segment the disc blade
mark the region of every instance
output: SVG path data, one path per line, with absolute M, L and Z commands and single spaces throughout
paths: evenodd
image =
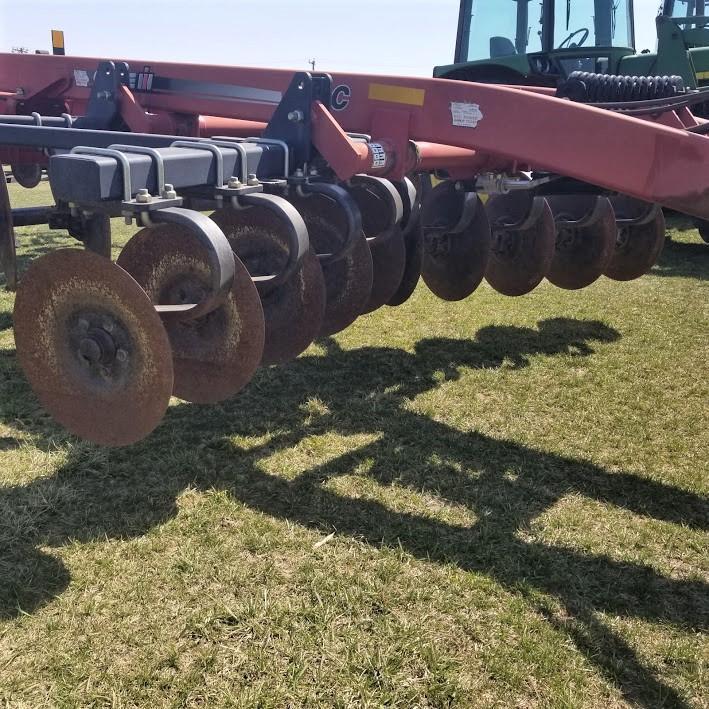
M 406 265 L 406 246 L 400 226 L 395 225 L 386 233 L 368 242 L 373 262 L 373 282 L 370 296 L 362 314 L 370 313 L 387 304 L 395 295 L 402 281 Z
M 590 222 L 580 227 L 560 227 L 557 232 L 555 253 L 547 279 L 558 287 L 569 290 L 577 290 L 587 287 L 600 278 L 609 263 L 615 247 L 617 233 L 614 210 L 609 200 L 603 197 L 569 196 L 567 197 L 553 197 L 548 199 L 556 221 L 565 220 L 569 222 L 578 221 L 591 214 Z
M 455 189 L 454 183 L 445 182 L 436 186 L 426 198 L 423 209 L 424 237 L 424 251 L 422 273 L 423 279 L 429 289 L 439 298 L 453 302 L 467 298 L 478 288 L 485 274 L 490 257 L 491 237 L 489 221 L 481 201 L 476 195 L 469 196 Z M 465 210 L 472 210 L 472 219 L 461 227 L 461 221 L 466 219 Z
M 298 356 L 313 342 L 322 329 L 326 299 L 326 289 L 323 271 L 312 247 L 302 260 L 298 269 L 289 280 L 261 297 L 265 320 L 265 342 L 262 364 L 267 365 L 284 363 Z M 241 210 L 226 208 L 219 210 L 212 215 L 212 219 L 222 228 L 236 254 L 244 264 L 252 276 L 274 274 L 280 272 L 287 259 L 287 238 L 284 232 L 284 223 L 272 212 L 260 206 Z
M 160 422 L 168 406 L 173 386 L 173 371 L 169 339 L 160 319 L 147 295 L 131 276 L 107 259 L 90 252 L 66 249 L 53 252 L 34 261 L 20 283 L 15 303 L 14 324 L 18 358 L 32 388 L 47 411 L 72 434 L 107 447 L 129 445 L 146 437 Z
M 423 262 L 423 244 L 424 236 L 422 223 L 419 217 L 405 238 L 405 261 L 404 272 L 399 287 L 392 297 L 387 301 L 387 305 L 394 307 L 401 306 L 409 300 L 415 291 L 422 274 Z
M 236 273 L 232 288 L 223 305 L 199 319 L 182 321 L 171 318 L 164 321 L 171 345 L 174 371 L 174 395 L 184 400 L 201 404 L 215 403 L 232 397 L 250 382 L 260 363 L 264 345 L 264 318 L 259 295 L 244 265 L 236 258 Z M 174 224 L 161 224 L 140 231 L 130 239 L 120 254 L 118 262 L 144 289 L 153 303 L 168 305 L 202 302 L 209 290 L 210 272 L 207 254 L 195 236 L 184 227 Z
M 320 336 L 329 336 L 341 331 L 350 326 L 362 313 L 370 297 L 373 281 L 373 263 L 370 251 L 363 233 L 359 233 L 354 248 L 343 258 L 333 261 L 321 261 L 326 290 L 326 307 Z M 347 234 L 347 220 L 342 210 L 333 199 L 321 194 L 315 194 L 305 198 L 295 198 L 290 200 L 302 215 L 307 226 L 311 245 L 318 254 L 334 254 L 341 249 Z
M 485 274 L 486 280 L 496 291 L 504 295 L 515 297 L 524 295 L 534 290 L 549 272 L 555 254 L 556 230 L 553 215 L 547 201 L 538 197 L 530 200 L 524 195 L 509 194 L 491 197 L 486 206 L 493 229 L 493 244 L 491 258 Z M 505 228 L 513 224 L 516 228 Z
M 32 189 L 40 184 L 42 175 L 42 166 L 38 164 L 17 164 L 15 165 L 11 165 L 11 171 L 17 183 L 21 185 L 23 188 Z
M 658 210 L 655 216 L 649 223 L 619 228 L 617 243 L 609 263 L 604 271 L 604 275 L 613 280 L 620 281 L 629 281 L 637 279 L 649 272 L 658 260 L 664 246 L 666 231 L 665 217 L 662 211 Z

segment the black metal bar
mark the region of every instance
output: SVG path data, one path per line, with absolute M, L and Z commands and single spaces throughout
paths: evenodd
M 49 171 L 55 198 L 68 202 L 87 204 L 124 199 L 123 168 L 114 157 L 79 154 L 54 155 L 50 160 Z M 193 188 L 206 186 L 223 187 L 217 183 L 218 165 L 217 154 L 205 150 L 176 147 L 159 149 L 164 171 L 164 181 L 177 189 Z M 216 150 L 223 160 L 223 176 L 227 180 L 232 176 L 242 174 L 241 160 L 242 153 L 247 163 L 247 172 L 263 179 L 283 178 L 284 150 L 282 146 L 266 144 L 241 143 L 238 149 L 219 146 Z M 158 171 L 155 161 L 151 156 L 126 152 L 125 157 L 130 170 L 131 195 L 135 196 L 140 189 L 147 189 L 151 195 L 158 195 Z M 111 133 L 112 143 L 123 142 L 133 134 Z
M 55 209 L 54 205 L 38 207 L 14 208 L 12 211 L 12 219 L 15 227 L 19 227 L 48 224 L 50 216 Z
M 180 138 L 175 136 L 152 134 L 70 128 L 50 127 L 31 125 L 16 125 L 0 123 L 0 146 L 18 146 L 45 149 L 57 151 L 64 150 L 70 150 L 79 145 L 93 147 L 107 147 L 113 144 L 118 143 L 150 147 L 167 147 Z
M 91 214 L 84 219 L 82 225 L 83 236 L 82 241 L 87 249 L 107 258 L 111 258 L 111 224 L 109 216 L 104 214 Z

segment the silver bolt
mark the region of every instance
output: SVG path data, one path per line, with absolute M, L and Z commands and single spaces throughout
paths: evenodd
M 163 199 L 176 199 L 177 194 L 172 184 L 165 184 L 162 195 Z
M 310 176 L 316 176 L 319 174 L 317 168 L 313 168 L 310 168 L 309 173 Z
M 248 183 L 247 181 L 248 186 L 256 186 L 260 184 L 256 174 L 249 174 L 248 177 Z
M 128 359 L 128 354 L 125 350 L 121 349 L 118 349 L 116 353 L 116 359 L 118 362 L 125 363 Z
M 292 122 L 297 123 L 304 121 L 304 115 L 303 111 L 299 110 L 295 110 L 288 113 L 288 120 Z
M 141 204 L 148 203 L 152 202 L 152 197 L 147 189 L 143 188 L 138 191 L 136 198 L 136 202 Z
M 242 183 L 238 177 L 233 176 L 229 178 L 227 185 L 229 189 L 237 189 L 241 187 L 242 187 Z
M 86 319 L 82 318 L 78 320 L 78 328 L 83 332 L 84 332 L 88 331 L 89 327 L 89 323 Z
M 104 321 L 103 326 L 102 325 L 103 329 L 104 330 L 108 333 L 109 333 L 113 332 L 114 328 L 114 324 L 110 321 Z
M 304 177 L 304 172 L 302 169 L 298 168 L 294 173 L 295 177 Z

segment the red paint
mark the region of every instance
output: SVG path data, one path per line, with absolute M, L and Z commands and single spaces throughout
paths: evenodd
M 447 146 L 451 151 L 427 148 L 418 169 L 450 169 L 458 179 L 472 179 L 483 169 L 513 170 L 517 164 L 545 170 L 684 211 L 704 219 L 709 216 L 709 137 L 686 132 L 685 128 L 696 123 L 687 110 L 655 117 L 635 118 L 556 98 L 545 91 L 433 79 L 334 74 L 332 86 L 347 85 L 352 93 L 345 109 L 331 112 L 317 107 L 316 144 L 326 154 L 342 179 L 356 171 L 372 171 L 367 165 L 366 146 L 348 140 L 343 132 L 374 134 L 378 142 L 391 146 L 386 163 L 392 177 L 401 177 L 403 165 L 410 166 L 409 142 Z M 25 106 L 44 105 L 58 99 L 76 116 L 83 112 L 90 90 L 74 85 L 74 69 L 94 71 L 99 59 L 40 55 L 0 55 L 0 113 L 17 111 L 16 87 L 22 87 Z M 223 118 L 236 120 L 218 132 L 241 135 L 271 118 L 275 105 L 214 96 L 134 92 L 135 103 L 124 110 L 132 122 L 140 122 L 135 105 L 150 115 L 167 116 L 195 134 L 211 133 L 210 122 Z M 140 61 L 128 62 L 134 69 L 149 65 L 155 76 L 284 91 L 292 79 L 293 71 Z M 369 99 L 372 83 L 426 93 L 423 105 Z M 476 127 L 453 126 L 451 102 L 477 104 L 483 116 Z M 155 119 L 147 118 L 154 131 Z

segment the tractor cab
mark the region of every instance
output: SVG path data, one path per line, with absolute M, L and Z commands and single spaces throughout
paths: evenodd
M 624 58 L 621 64 L 621 73 L 633 75 L 678 75 L 682 77 L 686 86 L 692 89 L 709 85 L 709 0 L 664 0 L 659 15 L 656 19 L 657 31 L 657 50 L 653 53 L 644 53 Z
M 586 71 L 596 73 L 616 73 L 622 57 L 634 54 L 633 0 L 462 0 L 454 65 L 438 67 L 433 71 L 436 77 L 473 81 L 555 86 L 573 71 Z
M 658 24 L 658 37 L 660 37 L 663 24 L 667 24 L 669 31 L 677 33 L 678 28 L 683 42 L 687 49 L 699 48 L 709 46 L 709 0 L 664 0 L 661 15 L 657 18 Z
M 675 19 L 679 24 L 687 26 L 705 26 L 709 21 L 709 0 L 664 0 L 661 14 L 668 17 Z

